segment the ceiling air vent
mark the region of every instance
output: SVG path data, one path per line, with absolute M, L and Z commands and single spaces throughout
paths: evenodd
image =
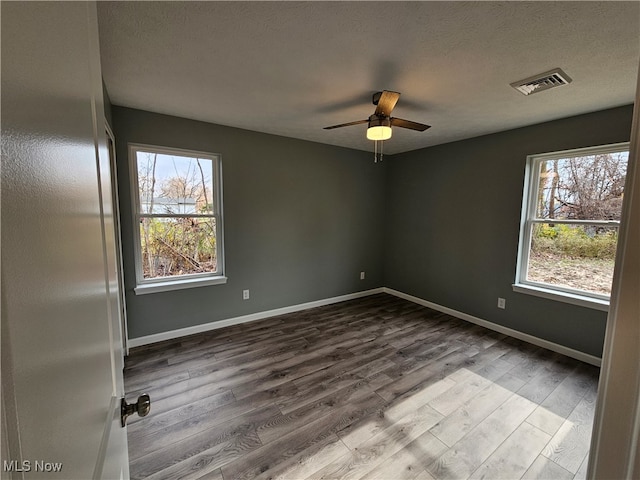
M 568 84 L 573 80 L 563 71 L 559 68 L 553 70 L 516 82 L 509 84 L 514 88 L 523 94 L 528 95 L 550 89 L 556 87 Z

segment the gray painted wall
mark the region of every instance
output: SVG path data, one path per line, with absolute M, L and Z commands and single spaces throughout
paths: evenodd
M 129 339 L 258 312 L 356 292 L 382 286 L 382 265 L 386 163 L 374 164 L 373 154 L 114 106 L 112 111 L 117 153 Z M 130 142 L 196 150 L 222 154 L 223 169 L 224 217 L 227 284 L 136 296 L 133 291 L 135 283 L 131 198 L 127 146 Z M 242 289 L 250 289 L 251 300 L 242 300 Z M 360 280 L 360 271 L 366 271 L 366 280 Z
M 601 356 L 607 313 L 513 292 L 525 161 L 528 154 L 628 141 L 631 127 L 632 106 L 627 106 L 387 157 L 382 164 L 374 164 L 370 153 L 285 138 L 114 106 L 113 123 L 117 145 L 129 334 L 133 338 L 384 286 L 593 355 Z M 131 142 L 222 153 L 223 163 L 226 264 L 228 284 L 140 296 L 134 294 L 133 246 L 127 144 Z M 496 309 L 498 296 L 507 299 L 507 310 Z M 242 289 L 251 289 L 251 300 L 242 301 Z M 359 281 L 359 271 L 367 271 L 367 280 Z
M 628 106 L 438 146 L 393 156 L 387 163 L 387 231 L 384 261 L 384 281 L 386 286 L 474 316 L 596 356 L 601 356 L 607 315 L 603 312 L 513 292 L 511 287 L 515 274 L 526 155 L 611 143 L 628 141 L 631 129 L 632 107 Z M 506 310 L 496 309 L 498 296 L 506 299 Z

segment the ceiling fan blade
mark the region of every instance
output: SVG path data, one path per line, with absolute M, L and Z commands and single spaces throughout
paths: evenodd
M 431 126 L 411 121 L 393 117 L 391 120 L 391 125 L 394 126 L 410 129 L 418 131 L 423 131 L 429 128 Z
M 384 90 L 381 94 L 378 100 L 377 105 L 375 112 L 375 115 L 389 116 L 394 108 L 400 96 L 400 93 L 391 91 Z
M 355 125 L 361 124 L 368 123 L 368 119 L 364 120 L 361 120 L 342 124 L 325 127 L 322 129 L 326 129 L 326 130 L 338 128 Z

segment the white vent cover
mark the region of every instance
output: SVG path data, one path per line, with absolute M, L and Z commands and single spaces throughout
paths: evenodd
M 563 71 L 559 68 L 516 82 L 509 84 L 514 88 L 523 94 L 528 95 L 560 86 L 568 84 L 573 80 Z

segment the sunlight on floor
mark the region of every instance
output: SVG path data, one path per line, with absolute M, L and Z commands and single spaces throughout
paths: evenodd
M 495 382 L 463 367 L 442 379 L 392 400 L 376 415 L 328 439 L 314 455 L 301 458 L 285 472 L 269 478 L 307 478 L 311 479 L 350 478 L 437 479 L 496 478 L 540 478 L 554 471 L 561 478 L 579 478 L 586 465 L 593 412 L 593 400 L 588 391 L 567 418 L 529 400 L 515 393 L 525 382 L 504 381 L 501 377 Z

